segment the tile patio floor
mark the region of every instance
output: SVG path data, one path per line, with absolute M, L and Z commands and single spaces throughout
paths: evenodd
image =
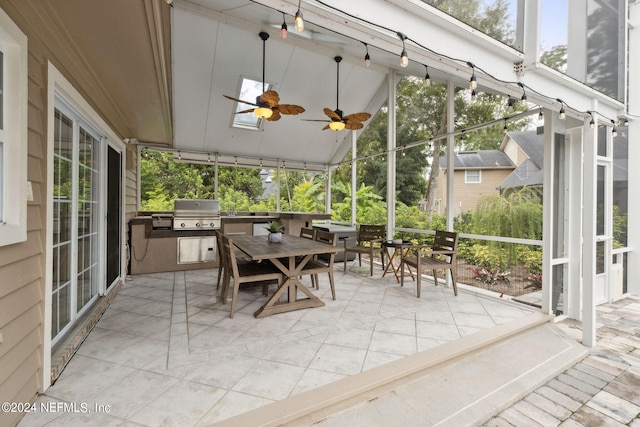
M 313 290 L 327 305 L 323 307 L 306 309 L 257 319 L 252 314 L 265 301 L 260 288 L 241 291 L 238 311 L 233 319 L 229 318 L 229 304 L 216 303 L 215 270 L 199 270 L 137 275 L 130 278 L 53 386 L 40 396 L 37 403 L 86 405 L 91 413 L 60 412 L 26 414 L 19 427 L 40 426 L 120 425 L 143 426 L 204 426 L 441 344 L 531 314 L 531 308 L 462 291 L 455 298 L 451 289 L 424 281 L 422 299 L 415 298 L 415 286 L 410 280 L 401 288 L 392 275 L 380 279 L 381 269 L 375 269 L 373 278 L 367 276 L 368 268 L 352 264 L 344 274 L 340 263 L 336 269 L 336 301 L 332 301 L 327 275 L 321 275 L 320 290 Z

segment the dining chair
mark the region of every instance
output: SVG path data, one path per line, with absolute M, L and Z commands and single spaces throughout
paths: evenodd
M 408 254 L 401 257 L 401 286 L 403 286 L 404 278 L 404 268 L 405 264 L 416 268 L 417 284 L 417 297 L 421 298 L 421 285 L 422 271 L 427 270 L 432 270 L 435 284 L 437 287 L 438 283 L 437 271 L 444 270 L 446 274 L 447 269 L 451 276 L 454 293 L 457 297 L 457 282 L 456 259 L 458 239 L 458 233 L 454 232 L 440 231 L 436 231 L 434 239 L 433 245 L 417 245 L 410 248 Z
M 218 270 L 216 290 L 220 288 L 220 283 L 223 283 L 224 275 L 227 274 L 225 262 L 224 257 L 222 253 L 223 245 L 221 238 L 222 234 L 220 230 L 216 230 L 216 241 L 218 261 Z M 227 236 L 236 235 L 244 235 L 244 232 L 234 232 L 230 233 L 226 233 Z M 243 262 L 246 262 L 246 259 L 243 259 Z
M 334 279 L 334 263 L 335 253 L 328 253 L 324 254 L 327 261 L 325 262 L 317 256 L 307 262 L 300 273 L 303 275 L 311 275 L 313 284 L 315 280 L 316 288 L 319 288 L 318 273 L 328 273 L 329 277 L 333 300 L 336 299 Z M 337 246 L 338 237 L 337 233 L 333 233 L 320 230 L 316 230 L 314 240 L 333 246 Z
M 299 237 L 311 239 L 314 239 L 316 230 L 312 228 L 301 227 Z
M 226 302 L 231 279 L 233 279 L 233 286 L 230 313 L 230 317 L 234 318 L 235 309 L 240 285 L 246 283 L 262 283 L 263 287 L 263 293 L 267 294 L 267 288 L 269 283 L 275 281 L 279 286 L 283 280 L 281 272 L 275 267 L 268 263 L 260 263 L 253 261 L 239 263 L 236 257 L 235 248 L 231 239 L 227 236 L 221 235 L 223 246 L 222 252 L 225 258 L 226 274 L 221 296 L 224 304 Z
M 386 236 L 386 226 L 382 225 L 378 225 L 360 224 L 357 234 L 355 246 L 350 245 L 354 237 L 348 237 L 343 240 L 344 244 L 344 272 L 347 268 L 348 253 L 351 252 L 357 253 L 360 267 L 362 264 L 362 254 L 368 254 L 370 259 L 370 275 L 373 276 L 373 259 L 375 254 L 380 254 L 382 265 L 384 269 L 384 251 L 381 244 L 384 240 Z
M 302 227 L 300 230 L 299 237 L 314 240 L 315 236 L 316 230 L 312 228 Z M 316 280 L 315 281 L 316 277 L 317 276 L 311 275 L 311 279 L 312 287 L 318 287 Z M 297 263 L 299 262 L 301 257 L 296 257 L 297 261 Z M 302 278 L 302 276 L 299 277 Z

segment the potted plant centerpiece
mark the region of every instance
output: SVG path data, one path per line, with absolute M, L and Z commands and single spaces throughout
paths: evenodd
M 268 237 L 268 242 L 273 243 L 277 243 L 281 242 L 282 238 L 282 233 L 285 227 L 279 225 L 277 221 L 271 221 L 266 228 L 269 232 Z

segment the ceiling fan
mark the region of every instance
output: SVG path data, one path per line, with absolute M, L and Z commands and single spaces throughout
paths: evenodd
M 364 112 L 356 113 L 345 116 L 339 108 L 339 65 L 342 59 L 341 55 L 334 57 L 334 59 L 337 65 L 337 79 L 336 102 L 336 109 L 332 110 L 329 108 L 323 108 L 324 113 L 328 116 L 330 120 L 322 120 L 304 119 L 307 121 L 330 122 L 321 130 L 331 129 L 337 131 L 345 129 L 355 130 L 363 128 L 362 122 L 368 120 L 371 116 L 371 114 Z
M 255 102 L 246 101 L 226 95 L 222 95 L 226 98 L 241 103 L 252 105 L 256 107 L 236 112 L 235 114 L 240 114 L 253 112 L 258 118 L 272 121 L 276 121 L 280 119 L 282 114 L 289 115 L 296 115 L 306 111 L 303 107 L 292 104 L 279 104 L 280 100 L 278 93 L 274 90 L 265 91 L 265 61 L 266 41 L 269 37 L 269 34 L 265 32 L 260 32 L 259 35 L 263 42 L 263 72 L 262 79 L 263 93 L 256 98 Z

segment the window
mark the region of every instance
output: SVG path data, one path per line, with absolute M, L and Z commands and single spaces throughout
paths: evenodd
M 249 112 L 241 114 L 237 114 L 237 112 L 253 109 L 254 106 L 238 102 L 236 109 L 236 114 L 234 114 L 233 127 L 248 129 L 258 129 L 263 121 L 254 114 Z M 269 90 L 271 86 L 267 84 L 264 86 L 265 90 L 263 92 L 263 83 L 258 81 L 252 80 L 247 78 L 243 78 L 238 98 L 244 100 L 253 102 L 265 91 Z
M 477 169 L 473 170 L 465 170 L 465 183 L 481 183 L 481 171 Z
M 4 12 L 0 8 L 0 246 L 26 241 L 27 191 L 27 38 Z

